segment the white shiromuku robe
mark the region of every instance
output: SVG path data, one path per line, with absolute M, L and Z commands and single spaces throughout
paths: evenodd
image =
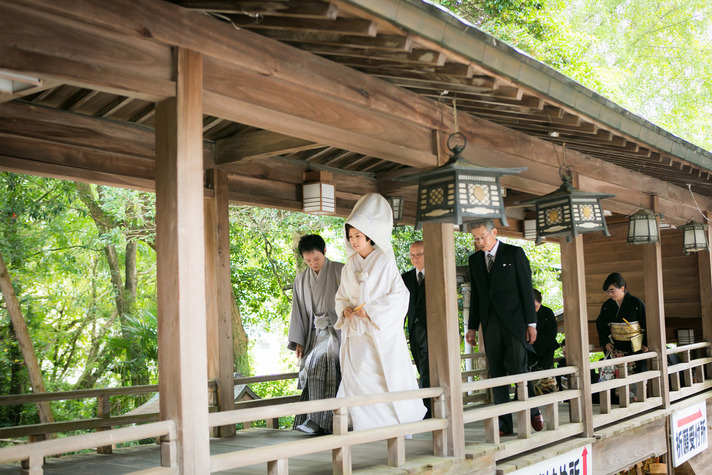
M 294 350 L 297 344 L 302 345 L 304 351 L 300 367 L 299 388 L 303 389 L 300 401 L 331 398 L 335 397 L 340 383 L 339 348 L 339 332 L 332 327 L 337 320 L 334 297 L 339 285 L 343 264 L 325 259 L 325 263 L 318 274 L 309 268 L 297 275 L 293 286 L 292 309 L 288 338 L 288 348 Z M 313 429 L 328 433 L 332 432 L 333 411 L 325 411 L 309 414 L 295 415 L 294 428 L 306 423 Z
M 403 328 L 403 321 L 409 305 L 409 293 L 398 271 L 390 244 L 390 230 L 392 226 L 392 214 L 386 200 L 379 195 L 371 194 L 361 199 L 346 222 L 371 238 L 378 245 L 365 259 L 356 253 L 347 241 L 347 252 L 350 256 L 342 272 L 341 284 L 336 295 L 336 311 L 340 318 L 334 327 L 341 330 L 341 346 L 340 355 L 342 380 L 337 397 L 347 397 L 418 389 L 417 379 L 411 360 Z M 350 408 L 349 412 L 354 431 L 421 420 L 427 412 L 421 398 L 403 401 Z M 349 319 L 343 316 L 343 309 L 349 306 L 355 309 L 361 304 L 370 318 L 353 317 Z M 378 218 L 386 212 L 372 206 L 358 207 L 366 199 L 374 196 L 380 198 L 374 205 L 382 208 L 381 200 L 385 204 L 389 220 L 386 225 L 386 217 Z

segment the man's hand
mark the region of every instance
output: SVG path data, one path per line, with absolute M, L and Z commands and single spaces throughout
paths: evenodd
M 535 327 L 531 326 L 527 326 L 526 335 L 527 343 L 532 344 L 536 341 L 537 335 L 537 331 Z
M 466 333 L 465 338 L 466 342 L 472 346 L 475 346 L 477 337 L 477 332 L 476 330 L 468 329 Z
M 609 343 L 611 342 L 607 343 L 606 342 L 605 348 L 606 352 L 610 353 L 613 351 L 614 347 L 613 343 Z
M 302 358 L 303 354 L 303 346 L 299 344 L 297 344 L 296 347 L 296 355 L 298 359 Z

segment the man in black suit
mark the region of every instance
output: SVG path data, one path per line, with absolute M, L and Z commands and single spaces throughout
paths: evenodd
M 537 354 L 537 362 L 533 369 L 540 370 L 552 369 L 554 364 L 554 354 L 559 345 L 556 339 L 558 328 L 556 317 L 553 311 L 542 304 L 542 295 L 539 290 L 533 289 L 535 301 L 535 305 L 537 321 L 537 338 L 533 346 Z
M 496 238 L 497 230 L 491 220 L 472 223 L 471 232 L 480 250 L 469 257 L 469 268 L 472 288 L 470 310 L 466 339 L 469 344 L 475 345 L 478 327 L 482 325 L 485 349 L 491 378 L 528 372 L 528 354 L 536 355 L 532 345 L 536 339 L 536 315 L 529 262 L 522 248 L 501 242 Z M 512 414 L 499 416 L 500 435 L 513 434 Z M 509 385 L 492 389 L 495 404 L 509 402 Z M 531 425 L 537 432 L 543 428 L 543 417 L 538 409 L 531 409 Z M 530 386 L 528 394 L 534 394 Z
M 416 241 L 410 245 L 410 259 L 414 268 L 402 274 L 403 280 L 410 293 L 409 305 L 407 315 L 407 326 L 412 356 L 419 373 L 419 386 L 423 388 L 430 387 L 428 349 L 425 292 L 424 269 L 424 245 L 422 241 Z M 430 399 L 424 399 L 423 401 L 427 409 L 426 418 L 430 417 L 431 409 Z

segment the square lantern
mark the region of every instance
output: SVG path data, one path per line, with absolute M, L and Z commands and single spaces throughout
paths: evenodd
M 393 218 L 394 225 L 397 225 L 401 220 L 403 216 L 404 208 L 404 197 L 400 196 L 388 196 L 386 198 L 392 210 Z
M 564 236 L 568 241 L 580 234 L 598 231 L 602 231 L 606 236 L 610 236 L 599 199 L 616 196 L 612 194 L 601 194 L 581 192 L 572 187 L 570 176 L 560 173 L 563 183 L 559 189 L 545 196 L 521 202 L 518 204 L 536 204 L 536 242 L 540 243 L 542 238 Z
M 695 252 L 708 250 L 708 244 L 706 239 L 705 230 L 707 225 L 692 221 L 680 227 L 683 231 L 683 250 L 685 254 L 690 254 L 691 252 Z
M 333 214 L 335 211 L 335 193 L 334 186 L 328 183 L 332 178 L 332 174 L 328 172 L 316 171 L 304 172 L 303 179 L 303 212 L 308 214 L 321 215 Z
M 419 179 L 417 201 L 416 222 L 435 222 L 452 223 L 460 225 L 465 222 L 486 219 L 499 219 L 506 227 L 507 223 L 499 179 L 503 175 L 519 173 L 526 168 L 505 169 L 481 167 L 465 160 L 460 154 L 467 144 L 463 134 L 458 132 L 448 138 L 448 149 L 453 153 L 447 163 L 440 167 L 426 172 L 408 177 L 407 179 Z M 459 136 L 464 143 L 463 145 L 450 146 L 451 139 Z
M 652 211 L 642 209 L 629 217 L 629 222 L 627 242 L 631 244 L 641 244 L 656 243 L 660 242 L 659 230 L 657 218 L 659 214 Z

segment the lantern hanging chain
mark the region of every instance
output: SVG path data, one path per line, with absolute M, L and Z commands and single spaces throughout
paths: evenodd
M 560 158 L 555 145 L 553 147 L 554 152 L 557 159 L 557 163 L 559 164 L 559 174 L 562 180 L 565 180 L 565 175 L 570 182 L 574 178 L 570 167 L 566 162 L 566 143 L 562 141 L 562 158 Z M 566 173 L 566 175 L 563 174 Z
M 444 116 L 443 107 L 439 107 L 441 118 L 441 123 L 440 132 L 444 132 Z M 449 90 L 443 90 L 439 95 L 438 99 L 438 103 L 441 103 L 443 96 L 449 94 Z
M 687 187 L 691 195 L 695 205 L 698 211 L 706 221 L 711 222 L 712 222 L 703 212 L 700 207 L 697 201 L 696 200 L 695 196 L 691 189 L 692 184 L 687 183 Z
M 458 119 L 457 114 L 457 107 L 456 103 L 457 101 L 456 97 L 454 98 L 453 99 L 453 116 L 455 133 L 458 133 L 459 131 Z

